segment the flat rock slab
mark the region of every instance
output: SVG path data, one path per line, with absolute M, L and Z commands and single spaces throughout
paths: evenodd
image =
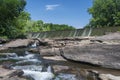
M 35 41 L 31 39 L 17 39 L 15 40 L 14 40 L 4 44 L 1 48 L 0 46 L 0 50 L 5 50 L 9 48 L 18 48 L 27 47 L 33 43 Z
M 3 47 L 9 47 L 7 48 L 12 47 L 26 47 L 32 42 L 34 41 L 30 39 L 18 39 L 14 41 L 12 41 L 10 42 L 5 44 Z
M 42 58 L 52 60 L 59 61 L 65 61 L 67 60 L 60 56 L 46 56 Z
M 101 44 L 87 44 L 89 45 L 79 46 L 80 45 L 76 46 L 72 46 L 64 47 L 61 51 L 61 55 L 65 58 L 69 60 L 78 61 L 84 63 L 95 65 L 101 66 L 103 67 L 116 69 L 120 69 L 120 44 L 115 45 Z

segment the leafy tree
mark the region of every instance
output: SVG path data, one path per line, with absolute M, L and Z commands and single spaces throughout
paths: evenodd
M 90 21 L 89 26 L 96 27 L 112 26 L 120 26 L 120 0 L 93 0 L 93 6 L 87 10 L 89 11 L 88 12 L 92 15 L 92 19 Z
M 50 31 L 63 30 L 71 30 L 76 29 L 74 27 L 63 24 L 62 25 L 58 24 L 46 23 L 45 24 L 42 20 L 34 21 L 29 20 L 27 23 L 26 28 L 25 26 L 26 30 L 25 28 L 26 32 L 35 32 L 46 31 Z
M 11 30 L 12 34 L 11 32 L 12 37 L 17 37 L 24 35 L 25 35 L 26 31 L 26 27 L 27 23 L 31 18 L 30 19 L 30 14 L 24 11 L 22 11 L 18 17 L 13 20 L 12 24 L 14 29 Z M 14 35 L 15 36 L 13 36 L 13 35 Z
M 24 0 L 0 0 L 0 35 L 8 35 L 6 36 L 11 37 L 12 36 L 12 32 L 13 34 L 15 30 L 14 30 L 16 26 L 14 25 L 14 21 L 15 21 L 18 16 L 19 18 L 19 16 L 24 9 L 25 5 L 26 5 L 26 1 Z
M 72 26 L 70 26 L 63 24 L 59 25 L 61 24 L 55 24 L 49 23 L 45 23 L 44 26 L 44 31 L 50 31 L 63 30 L 71 30 L 76 29 Z
M 36 32 L 43 31 L 43 27 L 44 25 L 42 20 L 35 21 L 31 20 L 28 20 L 26 24 L 25 30 L 27 31 L 25 32 Z
M 26 5 L 26 1 L 24 0 L 0 0 L 0 36 L 7 36 L 9 38 L 15 38 L 20 37 L 24 35 L 25 35 L 26 32 L 36 32 L 43 31 L 58 30 L 62 30 L 75 29 L 74 27 L 63 24 L 63 25 L 48 23 L 44 23 L 42 20 L 34 21 L 30 19 L 30 15 L 29 13 L 24 11 L 25 5 Z

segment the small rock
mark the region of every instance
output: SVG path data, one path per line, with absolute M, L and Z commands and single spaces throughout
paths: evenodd
M 8 75 L 9 77 L 18 76 L 19 76 L 19 77 L 23 75 L 25 73 L 21 70 L 17 70 Z

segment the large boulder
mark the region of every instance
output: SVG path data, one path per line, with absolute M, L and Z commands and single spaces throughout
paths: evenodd
M 91 43 L 93 44 L 81 45 L 83 46 L 78 45 L 74 46 L 76 45 L 72 46 L 67 46 L 61 49 L 60 51 L 62 56 L 67 59 L 70 60 L 76 61 L 84 63 L 89 64 L 100 66 L 108 68 L 120 69 L 120 44 L 110 45 L 112 44 L 105 44 L 95 43 Z
M 10 48 L 18 48 L 27 47 L 31 45 L 34 41 L 35 40 L 29 39 L 15 39 L 17 40 L 13 40 L 5 44 L 1 47 L 0 46 L 0 50 L 4 50 Z
M 28 39 L 19 39 L 15 40 L 5 44 L 3 47 L 13 48 L 22 47 L 26 47 L 30 45 L 30 44 L 34 42 L 34 40 Z

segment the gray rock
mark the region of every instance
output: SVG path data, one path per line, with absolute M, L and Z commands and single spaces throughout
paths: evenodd
M 59 49 L 60 48 L 42 48 L 38 51 L 40 51 L 40 55 L 43 56 L 52 56 L 59 55 L 60 54 Z
M 101 44 L 96 43 L 94 44 L 90 44 L 79 46 L 80 45 L 76 46 L 75 45 L 73 46 L 69 46 L 65 47 L 60 50 L 62 56 L 67 59 L 70 60 L 76 61 L 89 64 L 100 66 L 108 68 L 120 69 L 120 44 L 115 45 Z
M 15 48 L 24 47 L 28 47 L 32 42 L 33 44 L 34 40 L 28 39 L 15 39 L 17 40 L 10 41 L 10 42 L 3 45 L 2 48 Z
M 99 77 L 101 80 L 120 80 L 120 76 L 116 76 L 109 74 L 100 74 Z
M 21 70 L 14 70 L 6 69 L 1 66 L 0 67 L 0 80 L 28 80 L 25 78 L 20 77 L 23 75 L 23 71 Z
M 120 32 L 116 32 L 114 33 L 110 33 L 102 36 L 98 36 L 94 39 L 101 40 L 120 40 Z

